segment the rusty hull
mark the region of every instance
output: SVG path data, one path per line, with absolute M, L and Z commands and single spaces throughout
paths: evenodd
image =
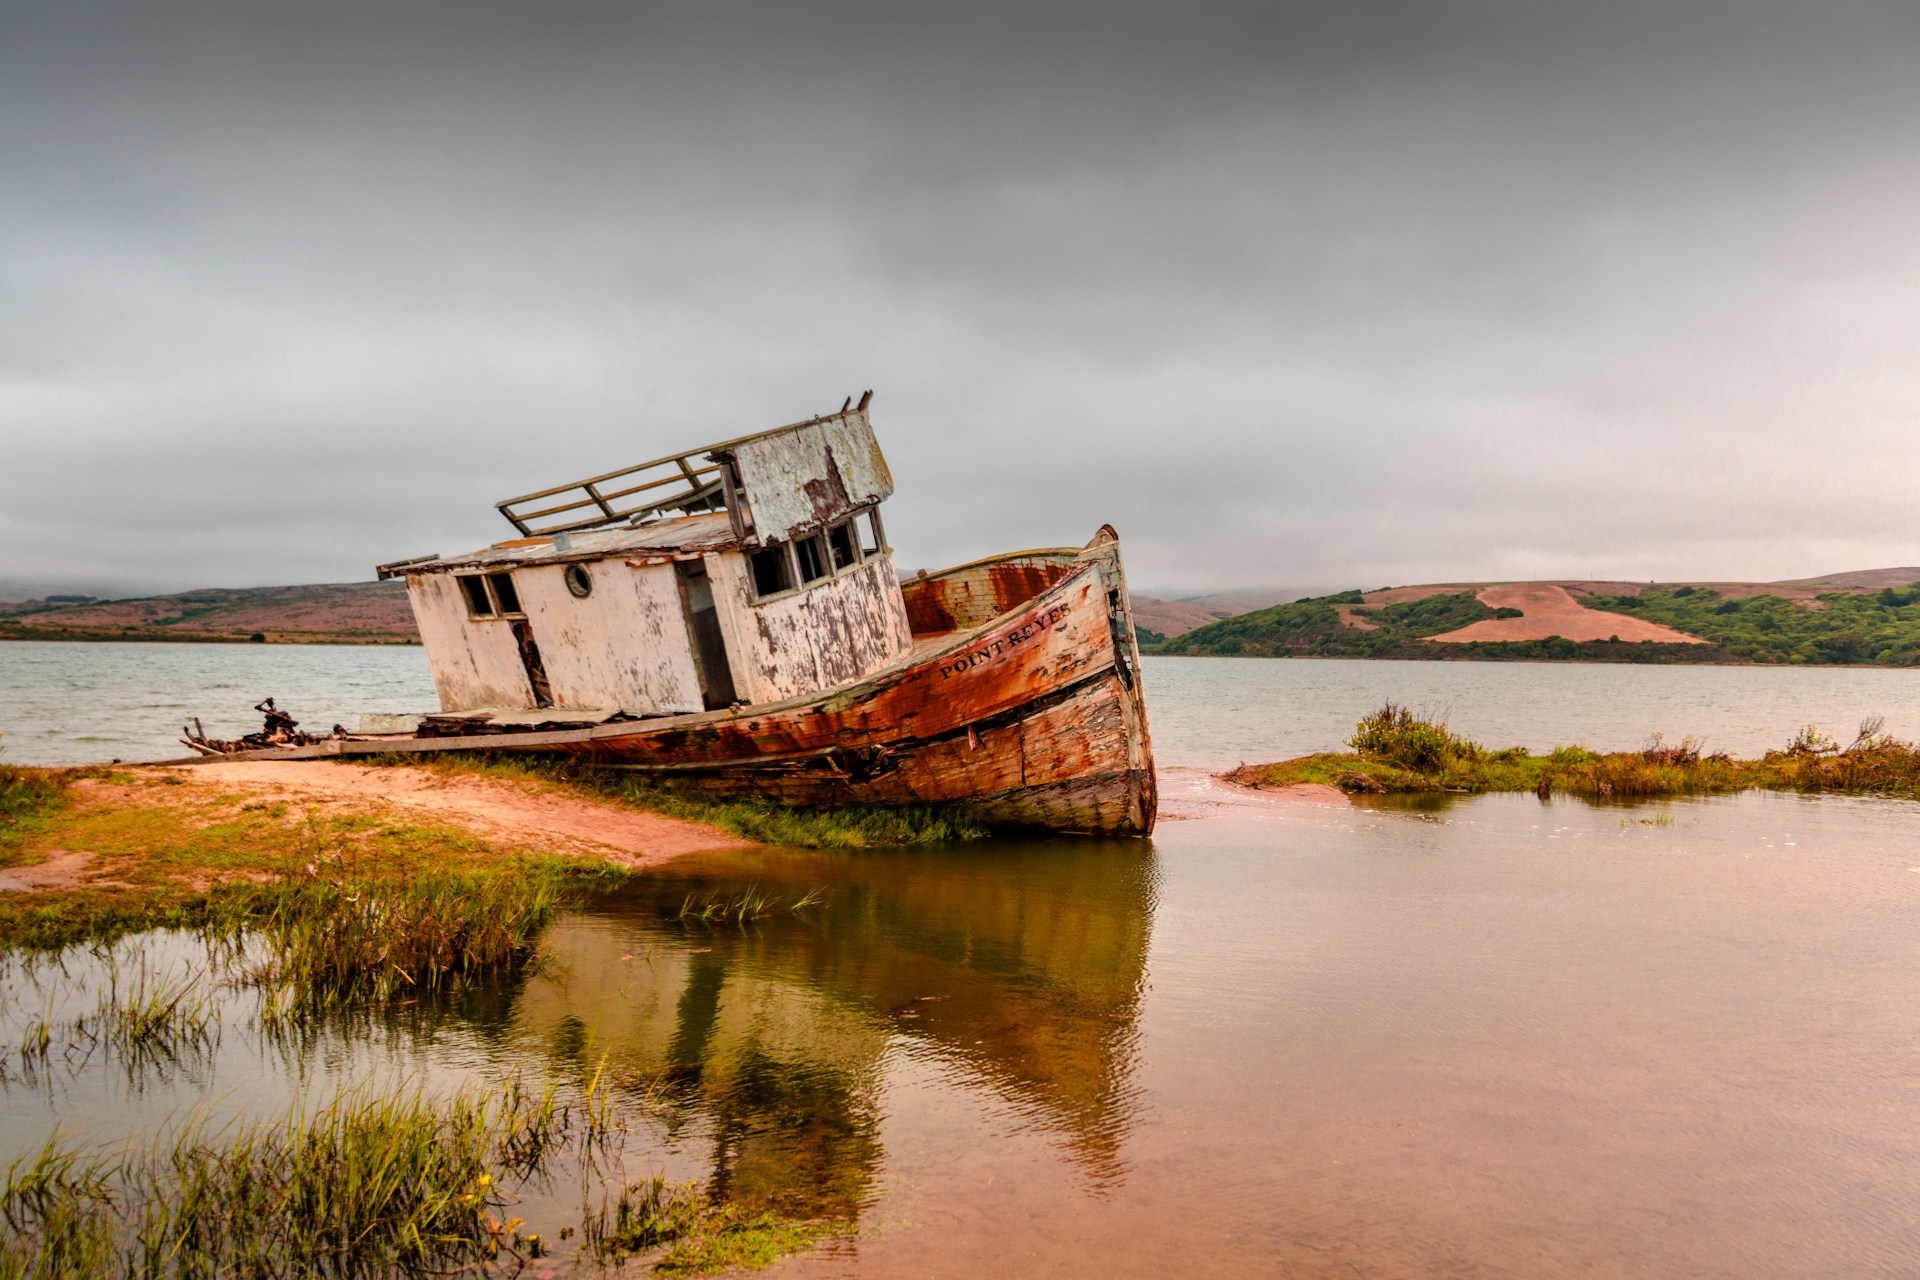
M 1020 553 L 978 561 L 933 575 L 922 574 L 901 584 L 910 630 L 918 638 L 980 627 L 1034 598 L 1073 572 L 1078 553 L 1074 548 Z
M 1116 534 L 1107 526 L 1083 549 L 1024 553 L 979 562 L 905 584 L 916 645 L 910 656 L 866 679 L 817 695 L 726 711 L 540 732 L 426 739 L 346 739 L 311 748 L 251 753 L 251 758 L 293 758 L 388 751 L 513 750 L 571 754 L 722 795 L 762 796 L 804 806 L 935 804 L 963 810 L 993 827 L 1144 837 L 1155 825 L 1157 792 L 1133 626 Z

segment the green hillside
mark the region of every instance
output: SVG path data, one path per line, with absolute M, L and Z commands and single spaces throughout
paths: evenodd
M 1591 596 L 1582 601 L 1590 607 L 1630 614 L 1708 639 L 1718 651 L 1717 660 L 1768 663 L 1864 664 L 1894 666 L 1920 666 L 1920 583 L 1900 589 L 1890 587 L 1869 593 L 1834 592 L 1817 596 L 1818 608 L 1770 595 L 1727 597 L 1709 588 L 1680 587 L 1619 596 Z
M 1621 595 L 1586 595 L 1580 602 L 1587 607 L 1636 617 L 1700 637 L 1706 644 L 1610 641 L 1575 642 L 1558 636 L 1525 641 L 1437 643 L 1427 639 L 1484 619 L 1517 616 L 1518 610 L 1489 608 L 1470 590 L 1452 590 L 1404 603 L 1368 605 L 1359 591 L 1303 599 L 1212 623 L 1148 648 L 1164 655 L 1387 658 L 1439 660 L 1552 660 L 1677 663 L 1858 664 L 1920 667 L 1920 584 L 1874 591 L 1834 591 L 1799 600 L 1770 594 L 1731 597 L 1711 588 L 1685 585 Z M 1351 617 L 1373 625 L 1372 631 L 1344 622 L 1336 606 L 1348 606 Z

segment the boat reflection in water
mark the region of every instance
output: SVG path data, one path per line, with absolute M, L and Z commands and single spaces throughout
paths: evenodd
M 934 1058 L 970 1091 L 984 1091 L 1025 1126 L 1052 1136 L 1093 1183 L 1123 1175 L 1121 1148 L 1134 1108 L 1133 1065 L 1156 879 L 1151 847 L 1140 841 L 1053 840 L 938 851 L 733 853 L 720 860 L 687 863 L 558 923 L 548 936 L 550 963 L 518 992 L 515 1031 L 567 1059 L 611 1054 L 612 1069 L 663 1104 L 668 1153 L 699 1157 L 709 1192 L 742 1204 L 850 1220 L 873 1198 L 882 1161 L 883 1087 L 890 1060 Z M 751 889 L 780 903 L 775 913 L 745 926 L 681 916 L 685 903 L 735 898 Z M 820 902 L 795 913 L 788 904 L 817 891 Z

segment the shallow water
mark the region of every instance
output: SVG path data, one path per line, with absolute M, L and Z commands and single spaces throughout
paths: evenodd
M 489 1079 L 502 1068 L 581 1061 L 609 1045 L 625 1079 L 657 1081 L 659 1106 L 638 1114 L 629 1165 L 701 1180 L 723 1194 L 856 1221 L 858 1237 L 783 1265 L 792 1274 L 1163 1274 L 1202 1265 L 1210 1274 L 1892 1276 L 1920 1272 L 1920 873 L 1920 809 L 1906 803 L 1758 795 L 1622 808 L 1497 795 L 1427 813 L 1279 804 L 1202 791 L 1190 776 L 1175 799 L 1190 812 L 1147 843 L 1007 842 L 943 851 L 830 854 L 773 850 L 695 861 L 556 925 L 550 972 L 496 988 L 444 1016 L 276 1050 L 235 1006 L 213 1059 L 135 1079 L 105 1060 L 0 1094 L 0 1151 L 27 1152 L 56 1124 L 102 1139 L 145 1129 L 194 1105 L 264 1114 L 356 1081 Z M 686 896 L 752 887 L 793 896 L 824 888 L 824 904 L 739 929 L 676 921 Z M 570 1182 L 515 1209 L 550 1232 L 575 1217 L 581 1190 Z
M 1624 807 L 1495 795 L 1424 808 L 1288 803 L 1220 788 L 1197 766 L 1335 745 L 1351 719 L 1384 695 L 1450 705 L 1455 726 L 1491 741 L 1633 745 L 1650 730 L 1707 731 L 1733 750 L 1758 749 L 1810 718 L 1839 727 L 1875 709 L 1912 733 L 1905 673 L 1152 660 L 1146 672 L 1168 816 L 1151 842 L 1003 841 L 943 850 L 834 853 L 770 850 L 686 860 L 553 926 L 548 969 L 438 1008 L 290 1044 L 257 1033 L 244 993 L 232 993 L 216 1052 L 141 1073 L 101 1056 L 0 1090 L 0 1162 L 34 1148 L 57 1125 L 103 1140 L 149 1130 L 191 1108 L 264 1115 L 359 1081 L 485 1082 L 507 1069 L 564 1070 L 609 1049 L 631 1091 L 627 1168 L 699 1179 L 718 1194 L 852 1222 L 858 1234 L 775 1268 L 787 1275 L 1098 1275 L 1907 1277 L 1920 1268 L 1920 804 L 1759 794 Z M 821 904 L 741 928 L 678 920 L 687 897 L 753 888 Z M 551 1235 L 601 1185 L 576 1168 L 514 1209 Z M 0 1036 L 39 1011 L 44 991 L 8 976 Z M 43 981 L 83 983 L 93 962 L 83 956 Z M 153 961 L 192 955 L 178 940 L 152 942 Z

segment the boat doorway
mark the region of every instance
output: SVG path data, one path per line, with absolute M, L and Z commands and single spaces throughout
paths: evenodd
M 722 709 L 733 704 L 737 698 L 724 638 L 717 617 L 710 578 L 703 559 L 676 562 L 676 573 L 704 708 L 708 710 Z

